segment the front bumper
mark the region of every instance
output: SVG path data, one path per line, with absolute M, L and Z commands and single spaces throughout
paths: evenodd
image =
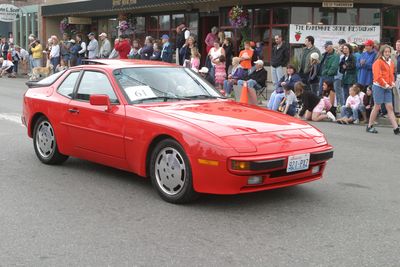
M 325 169 L 327 160 L 333 157 L 333 149 L 330 145 L 326 145 L 318 148 L 282 153 L 277 153 L 272 155 L 249 157 L 235 157 L 235 159 L 253 161 L 258 163 L 253 165 L 251 171 L 229 171 L 228 167 L 230 160 L 225 160 L 224 164 L 217 167 L 195 164 L 192 166 L 193 172 L 193 182 L 195 191 L 202 193 L 221 194 L 236 194 L 260 191 L 296 185 L 313 181 L 321 178 Z M 310 153 L 310 158 L 309 169 L 290 173 L 285 172 L 289 156 L 300 154 Z M 254 175 L 262 177 L 262 183 L 255 185 L 248 185 L 248 179 Z M 313 174 L 312 168 L 319 165 L 319 171 Z

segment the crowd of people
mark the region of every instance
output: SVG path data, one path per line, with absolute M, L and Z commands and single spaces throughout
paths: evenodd
M 367 124 L 366 132 L 377 133 L 375 126 L 377 116 L 388 116 L 395 134 L 400 134 L 396 116 L 400 116 L 400 101 L 399 97 L 400 77 L 400 39 L 396 44 L 396 49 L 368 40 L 361 45 L 349 43 L 342 39 L 336 45 L 331 41 L 326 41 L 323 54 L 315 45 L 314 36 L 307 36 L 298 62 L 290 62 L 290 48 L 280 35 L 277 35 L 272 49 L 270 65 L 273 89 L 266 108 L 313 121 L 331 120 L 341 124 L 360 123 Z M 26 50 L 2 37 L 0 45 L 1 53 L 0 62 L 2 76 L 7 74 L 11 79 L 19 71 L 24 74 L 46 62 L 46 67 L 51 67 L 54 73 L 72 66 L 80 65 L 84 59 L 136 59 L 160 61 L 178 64 L 196 71 L 228 97 L 232 94 L 234 86 L 238 87 L 238 93 L 246 85 L 250 104 L 258 104 L 257 92 L 266 88 L 267 71 L 263 57 L 263 43 L 244 41 L 242 50 L 235 56 L 231 37 L 226 36 L 214 26 L 205 39 L 206 54 L 203 60 L 196 39 L 185 25 L 181 24 L 176 29 L 176 42 L 172 44 L 168 35 L 164 34 L 158 41 L 148 35 L 142 45 L 139 40 L 131 40 L 128 35 L 121 34 L 112 45 L 105 32 L 97 36 L 93 33 L 89 33 L 86 38 L 79 34 L 71 36 L 64 32 L 60 41 L 56 35 L 52 35 L 44 46 L 32 33 L 28 38 L 29 44 Z

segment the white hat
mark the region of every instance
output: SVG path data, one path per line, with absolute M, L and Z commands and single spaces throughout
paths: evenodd
M 99 37 L 107 37 L 107 34 L 103 32 L 103 33 L 100 34 Z
M 75 43 L 77 42 L 73 39 L 72 39 L 68 42 Z
M 263 60 L 258 60 L 254 62 L 256 65 L 264 65 L 264 64 Z
M 199 73 L 208 73 L 209 71 L 210 70 L 206 67 L 202 67 L 199 71 Z
M 319 60 L 319 54 L 314 52 L 314 54 L 313 52 L 310 56 L 310 58 L 315 60 Z

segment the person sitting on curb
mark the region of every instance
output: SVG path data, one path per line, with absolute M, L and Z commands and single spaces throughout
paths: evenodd
M 11 61 L 6 59 L 0 58 L 0 66 L 1 64 L 0 71 L 0 78 L 7 73 L 8 73 L 8 78 L 16 78 L 15 74 L 13 73 L 14 65 Z
M 264 63 L 262 60 L 258 60 L 254 62 L 255 64 L 255 70 L 249 73 L 248 77 L 244 80 L 239 80 L 238 82 L 238 86 L 242 91 L 244 83 L 247 82 L 248 91 L 249 97 L 249 104 L 257 105 L 257 98 L 256 91 L 262 89 L 265 85 L 265 84 L 267 77 L 267 72 L 264 67 Z

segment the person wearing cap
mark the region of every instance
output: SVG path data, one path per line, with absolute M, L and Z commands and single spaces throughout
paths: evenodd
M 373 80 L 372 66 L 375 60 L 377 54 L 375 50 L 374 49 L 374 43 L 372 40 L 368 40 L 364 42 L 365 50 L 361 55 L 359 59 L 356 64 L 356 66 L 358 70 L 358 77 L 357 82 L 362 85 L 363 85 L 365 89 L 366 87 L 372 84 Z
M 294 84 L 299 81 L 301 81 L 301 77 L 296 73 L 296 69 L 293 65 L 289 64 L 286 69 L 286 74 L 283 76 L 281 78 L 278 82 L 278 86 L 273 92 L 271 95 L 270 99 L 268 102 L 267 108 L 272 110 L 277 111 L 279 107 L 279 105 L 282 101 L 284 97 L 284 87 L 288 87 L 290 91 L 291 90 L 294 90 Z
M 130 42 L 129 44 L 128 36 L 124 34 L 123 34 L 119 36 L 119 39 L 116 39 L 114 45 L 114 49 L 118 52 L 120 60 L 121 59 L 128 59 L 128 54 L 130 53 L 131 47 Z
M 93 59 L 97 58 L 98 53 L 99 51 L 99 47 L 98 42 L 95 37 L 95 34 L 92 32 L 88 34 L 88 37 L 90 41 L 87 47 L 88 55 L 88 59 Z
M 199 73 L 201 76 L 202 77 L 210 83 L 210 84 L 215 85 L 215 83 L 214 79 L 211 74 L 210 76 L 209 69 L 206 67 L 202 67 L 199 71 Z
M 99 36 L 100 42 L 101 40 L 101 45 L 99 51 L 98 58 L 109 58 L 109 56 L 112 50 L 111 48 L 111 44 L 107 37 L 107 34 L 103 32 Z
M 300 58 L 300 66 L 298 72 L 303 81 L 303 82 L 307 84 L 307 81 L 309 76 L 311 64 L 310 60 L 310 56 L 313 52 L 318 54 L 320 59 L 321 59 L 321 53 L 319 49 L 314 45 L 315 40 L 313 36 L 307 36 L 305 39 L 305 43 L 304 41 L 305 46 L 302 51 Z
M 391 60 L 392 48 L 387 45 L 383 45 L 380 49 L 377 58 L 372 67 L 373 71 L 373 86 L 372 88 L 374 101 L 375 103 L 372 111 L 370 117 L 369 123 L 366 129 L 367 133 L 379 133 L 373 126 L 376 119 L 381 109 L 382 104 L 384 104 L 386 108 L 388 117 L 393 129 L 394 135 L 400 135 L 400 129 L 395 116 L 392 103 L 393 99 L 393 88 L 395 88 L 395 78 L 394 80 L 395 65 L 392 59 Z
M 162 39 L 162 43 L 161 58 L 162 61 L 165 62 L 171 63 L 172 61 L 172 49 L 171 45 L 169 41 L 169 36 L 166 34 L 164 34 L 161 39 Z
M 249 90 L 248 95 L 249 93 L 249 103 L 255 105 L 257 105 L 257 99 L 256 90 L 258 90 L 262 89 L 265 85 L 265 84 L 267 77 L 267 72 L 264 67 L 264 63 L 262 60 L 258 60 L 253 63 L 255 63 L 255 67 L 254 71 L 250 72 L 250 73 L 247 78 L 238 81 L 238 86 L 241 90 L 242 89 L 245 82 L 247 82 L 247 86 Z
M 334 50 L 332 41 L 326 41 L 325 45 L 324 46 L 325 50 L 320 66 L 321 73 L 319 89 L 319 94 L 317 95 L 322 95 L 322 86 L 324 81 L 329 81 L 333 83 L 335 75 L 338 73 L 339 67 L 339 61 L 340 59 L 338 54 Z
M 280 35 L 276 35 L 275 38 L 275 44 L 272 51 L 271 56 L 271 70 L 273 85 L 276 90 L 279 86 L 279 81 L 284 75 L 283 71 L 283 67 L 287 65 L 289 61 L 289 47 L 283 40 L 282 36 Z

